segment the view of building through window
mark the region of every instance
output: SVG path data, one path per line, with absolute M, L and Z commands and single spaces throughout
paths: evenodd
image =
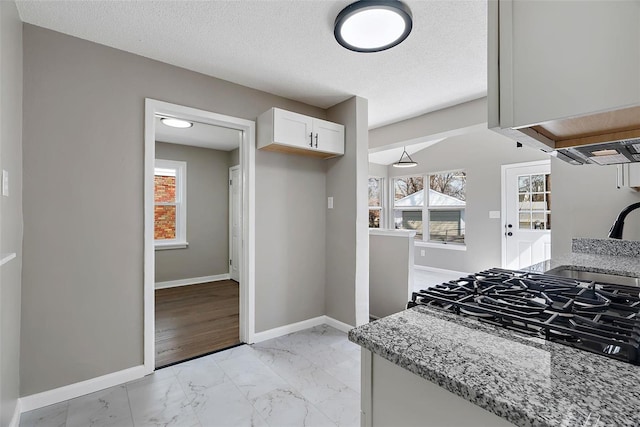
M 176 181 L 175 170 L 172 175 L 162 175 L 156 174 L 154 177 L 155 186 L 154 195 L 155 206 L 154 207 L 154 238 L 157 240 L 176 239 Z M 164 171 L 166 173 L 171 171 Z
M 453 243 L 464 243 L 465 229 L 466 183 L 466 173 L 462 171 L 454 171 L 427 175 L 413 176 L 394 179 L 394 203 L 393 207 L 394 221 L 394 228 L 401 229 L 416 230 L 416 239 L 434 242 Z M 428 224 L 428 236 L 424 236 L 423 224 Z M 424 185 L 428 183 L 428 192 L 425 198 Z
M 186 162 L 169 160 L 156 159 L 154 174 L 154 238 L 157 246 L 174 246 L 178 244 L 186 244 Z

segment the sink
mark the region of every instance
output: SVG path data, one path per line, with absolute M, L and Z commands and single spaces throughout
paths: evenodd
M 623 285 L 636 286 L 640 287 L 640 278 L 634 277 L 585 271 L 578 270 L 566 266 L 562 267 L 558 267 L 548 271 L 544 274 L 547 274 L 565 277 L 587 281 L 595 281 L 616 284 Z

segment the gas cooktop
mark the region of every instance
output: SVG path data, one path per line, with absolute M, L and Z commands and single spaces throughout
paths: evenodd
M 493 268 L 413 293 L 408 308 L 418 305 L 424 305 L 454 312 L 461 315 L 473 316 L 482 321 L 592 352 L 640 366 L 640 287 L 585 281 L 551 275 Z

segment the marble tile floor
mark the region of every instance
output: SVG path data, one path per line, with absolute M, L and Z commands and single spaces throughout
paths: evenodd
M 441 271 L 431 271 L 414 268 L 414 280 L 413 291 L 417 291 L 439 284 L 458 279 L 465 276 L 455 272 L 449 272 L 445 270 Z
M 20 427 L 121 427 L 142 426 L 213 427 L 266 426 L 276 427 L 297 426 L 360 426 L 360 347 L 348 341 L 346 334 L 326 325 L 322 325 L 253 345 L 244 345 L 163 369 L 141 379 L 47 407 L 22 414 Z

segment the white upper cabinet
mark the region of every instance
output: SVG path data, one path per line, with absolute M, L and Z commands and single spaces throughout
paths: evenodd
M 488 87 L 489 127 L 493 129 L 508 129 L 504 133 L 524 142 L 544 142 L 538 146 L 554 149 L 554 143 L 561 139 L 572 140 L 601 133 L 610 135 L 583 141 L 576 141 L 564 145 L 610 141 L 616 132 L 640 128 L 637 108 L 640 104 L 640 1 L 599 0 L 587 1 L 556 0 L 551 1 L 511 0 L 489 0 L 489 82 Z M 604 112 L 592 120 L 564 125 L 561 120 L 595 116 Z M 630 109 L 627 115 L 608 115 L 613 110 Z M 623 138 L 634 137 L 626 133 Z
M 320 158 L 329 158 L 344 155 L 344 125 L 338 124 L 276 108 L 272 108 L 258 117 L 257 134 L 258 149 L 307 155 Z

